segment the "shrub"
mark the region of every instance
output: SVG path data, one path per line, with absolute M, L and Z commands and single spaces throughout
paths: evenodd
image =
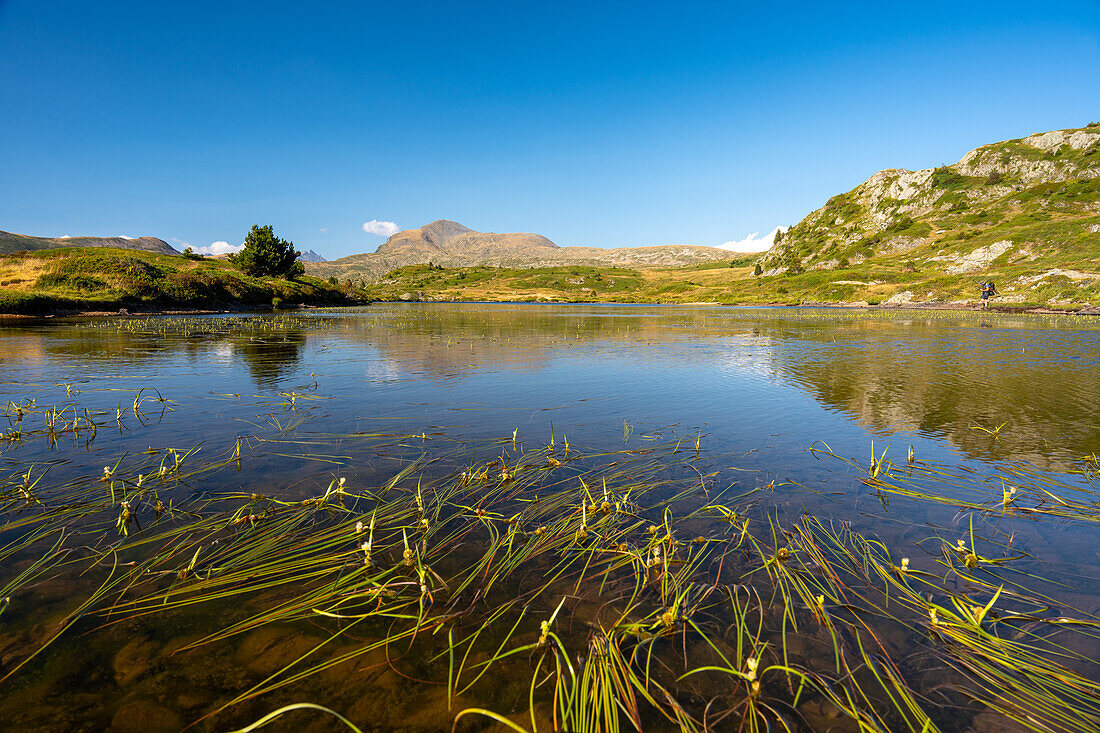
M 995 169 L 989 173 L 985 181 L 986 185 L 995 185 L 1001 183 L 1004 179 L 1003 173 L 999 170 Z
M 271 304 L 273 309 L 278 309 L 282 306 L 283 302 L 282 298 L 278 297 L 272 297 Z
M 161 282 L 161 288 L 164 294 L 172 301 L 193 304 L 206 304 L 218 302 L 226 299 L 224 288 L 219 287 L 218 279 L 210 277 L 209 273 L 204 273 L 200 270 L 194 271 L 182 271 L 170 274 Z
M 65 288 L 85 292 L 93 292 L 106 289 L 107 285 L 104 281 L 93 276 L 76 274 L 64 274 L 50 273 L 39 276 L 35 283 L 35 289 L 42 289 Z
M 788 274 L 801 274 L 804 270 L 801 256 L 801 252 L 797 251 L 788 246 L 781 254 L 777 264 L 787 268 Z
M 759 276 L 763 274 L 763 270 L 761 264 L 757 263 L 754 268 L 753 272 L 754 276 Z
M 913 219 L 907 215 L 903 215 L 889 226 L 886 230 L 888 232 L 895 233 L 904 231 L 911 228 L 914 223 Z
M 203 255 L 197 253 L 190 247 L 186 247 L 182 253 L 182 258 L 189 260 L 200 260 L 200 261 L 204 259 Z
M 965 182 L 965 178 L 957 172 L 946 166 L 940 166 L 934 170 L 931 180 L 933 186 L 939 188 L 951 188 L 959 185 Z

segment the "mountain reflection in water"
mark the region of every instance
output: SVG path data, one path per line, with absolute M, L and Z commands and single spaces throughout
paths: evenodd
M 793 385 L 829 411 L 846 416 L 878 437 L 901 433 L 947 442 L 973 459 L 1021 458 L 1042 464 L 1100 451 L 1100 434 L 1091 418 L 1100 412 L 1100 328 L 1084 320 L 942 312 L 910 313 L 697 307 L 402 304 L 311 316 L 280 327 L 277 316 L 228 319 L 267 323 L 260 331 L 196 327 L 173 334 L 95 328 L 95 322 L 54 322 L 0 329 L 6 347 L 0 357 L 12 375 L 27 367 L 62 381 L 78 381 L 96 373 L 170 374 L 176 390 L 228 378 L 243 366 L 257 390 L 278 390 L 321 371 L 347 385 L 402 381 L 394 399 L 523 411 L 558 408 L 579 399 L 611 404 L 619 418 L 642 424 L 682 423 L 716 428 L 735 427 L 740 436 L 757 432 L 801 432 L 807 443 L 830 436 L 831 427 L 782 388 Z M 603 413 L 574 409 L 578 421 L 599 420 Z M 384 393 L 371 393 L 377 407 L 388 408 L 391 401 Z M 1005 425 L 995 439 L 984 431 Z M 214 363 L 216 373 L 198 377 Z M 504 419 L 498 429 L 513 429 Z

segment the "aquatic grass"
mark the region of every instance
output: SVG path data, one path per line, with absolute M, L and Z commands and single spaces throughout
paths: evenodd
M 474 444 L 435 430 L 334 434 L 310 431 L 309 414 L 327 399 L 304 388 L 257 400 L 265 415 L 221 450 L 198 446 L 112 456 L 102 474 L 74 475 L 52 462 L 7 460 L 0 471 L 1 560 L 30 558 L 0 592 L 18 601 L 45 578 L 81 577 L 94 583 L 86 597 L 4 679 L 24 676 L 63 632 L 96 635 L 207 608 L 235 611 L 172 649 L 170 665 L 186 654 L 216 649 L 265 627 L 309 628 L 318 638 L 196 715 L 219 722 L 259 700 L 277 700 L 336 669 L 384 668 L 409 685 L 444 687 L 452 724 L 475 714 L 517 730 L 536 730 L 548 718 L 554 730 L 607 731 L 666 726 L 682 730 L 793 730 L 808 726 L 807 702 L 820 703 L 865 731 L 937 731 L 948 715 L 988 710 L 1039 730 L 1085 730 L 1099 712 L 1095 665 L 1072 641 L 1098 634 L 1100 620 L 1057 601 L 1057 576 L 1038 578 L 1042 560 L 1011 548 L 1010 522 L 1093 522 L 1097 517 L 1095 460 L 1083 459 L 1073 475 L 1057 475 L 1020 462 L 999 462 L 984 472 L 920 460 L 911 452 L 895 465 L 888 448 L 874 447 L 867 466 L 815 444 L 813 455 L 835 462 L 838 478 L 881 499 L 945 507 L 969 528 L 929 527 L 926 538 L 901 551 L 847 523 L 781 509 L 773 500 L 800 487 L 789 480 L 747 490 L 710 469 L 699 439 L 627 433 L 620 450 L 589 450 L 554 432 L 545 444 L 516 432 Z M 311 462 L 313 479 L 293 486 L 240 491 L 222 479 L 276 456 Z M 26 399 L 8 404 L 11 425 L 25 425 L 45 402 Z M 914 685 L 928 664 L 937 664 L 957 692 Z M 367 453 L 381 466 L 367 482 L 345 475 L 349 462 Z M 151 391 L 136 391 L 134 408 L 181 409 Z M 87 416 L 109 426 L 134 425 L 119 409 Z
M 363 733 L 360 729 L 345 717 L 334 711 L 323 706 L 310 703 L 297 703 L 281 707 L 269 713 L 253 723 L 237 730 L 232 733 L 250 733 L 263 727 L 290 712 L 298 710 L 315 710 L 335 718 L 354 733 Z
M 1035 723 L 1057 730 L 1085 730 L 1085 720 L 1094 719 L 1100 704 L 1097 683 L 1061 665 L 1061 659 L 1081 658 L 1063 645 L 1053 647 L 1031 634 L 1030 642 L 1002 638 L 994 632 L 997 624 L 1016 629 L 1018 624 L 1048 623 L 1066 630 L 1059 619 L 1042 620 L 1030 614 L 1014 615 L 993 610 L 1012 593 L 1000 587 L 978 602 L 970 593 L 944 588 L 936 576 L 909 568 L 908 561 L 896 566 L 880 542 L 868 541 L 850 532 L 845 537 L 815 522 L 808 526 L 817 538 L 828 538 L 836 560 L 844 563 L 845 574 L 860 572 L 864 581 L 883 583 L 896 603 L 911 613 L 891 616 L 922 630 L 930 640 L 939 642 L 939 658 L 961 674 L 957 685 L 971 698 L 1028 725 Z M 867 589 L 859 593 L 860 601 L 874 604 L 876 596 Z M 928 596 L 944 595 L 950 598 L 950 607 L 928 600 Z M 897 688 L 895 671 L 889 672 L 892 687 Z M 1015 596 L 1017 600 L 1027 602 L 1027 596 Z M 885 606 L 878 606 L 878 612 L 885 613 Z M 933 595 L 924 589 L 936 589 Z

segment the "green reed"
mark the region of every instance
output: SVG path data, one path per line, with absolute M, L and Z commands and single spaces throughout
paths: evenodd
M 271 399 L 268 412 L 230 446 L 169 448 L 119 456 L 98 474 L 55 479 L 50 464 L 25 465 L 8 455 L 0 473 L 1 561 L 31 556 L 0 590 L 0 622 L 46 578 L 83 578 L 92 582 L 49 635 L 19 653 L 0 684 L 19 679 L 61 636 L 156 620 L 194 609 L 238 606 L 243 610 L 173 650 L 175 655 L 195 654 L 263 627 L 309 625 L 322 635 L 307 649 L 201 714 L 212 725 L 257 700 L 275 703 L 317 676 L 343 669 L 390 669 L 414 684 L 444 686 L 451 725 L 490 721 L 518 731 L 721 730 L 800 730 L 815 726 L 814 710 L 838 717 L 860 731 L 936 731 L 956 712 L 990 711 L 1033 730 L 1086 731 L 1100 715 L 1096 664 L 1073 641 L 1100 636 L 1100 618 L 1056 599 L 1057 589 L 1038 581 L 1035 557 L 1014 550 L 998 529 L 1003 521 L 1094 523 L 1098 517 L 1096 457 L 1060 476 L 1017 462 L 1002 462 L 984 473 L 923 462 L 911 453 L 899 464 L 875 447 L 866 466 L 815 444 L 813 452 L 880 499 L 952 507 L 969 521 L 965 537 L 934 534 L 915 547 L 897 548 L 824 516 L 788 517 L 765 503 L 786 485 L 718 488 L 703 466 L 698 437 L 663 441 L 625 431 L 622 449 L 592 453 L 560 436 L 534 442 L 517 433 L 474 444 L 439 433 L 304 434 L 300 429 L 320 395 L 296 390 Z M 117 428 L 177 405 L 153 390 L 139 390 L 125 414 L 40 406 L 34 398 L 8 404 L 9 431 L 41 414 L 40 438 L 70 419 Z M 317 461 L 331 472 L 312 493 L 266 488 L 263 493 L 218 489 L 219 478 L 267 458 L 288 456 Z M 393 467 L 383 479 L 361 484 L 344 476 L 346 459 L 329 446 L 350 442 L 368 445 Z M 332 716 L 355 731 L 356 722 L 320 704 L 285 705 L 241 730 L 253 730 L 290 712 L 308 710 Z M 218 325 L 183 319 L 168 326 L 142 319 L 129 328 L 197 335 Z M 931 664 L 956 691 L 931 690 L 916 681 Z M 263 333 L 274 326 L 262 321 L 242 326 Z M 522 680 L 503 694 L 499 680 Z

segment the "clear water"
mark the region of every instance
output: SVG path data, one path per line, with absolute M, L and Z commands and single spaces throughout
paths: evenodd
M 232 492 L 254 492 L 289 499 L 316 495 L 338 475 L 353 485 L 379 485 L 412 453 L 467 461 L 463 448 L 516 436 L 531 443 L 566 440 L 591 452 L 664 441 L 700 442 L 700 471 L 714 473 L 709 486 L 738 493 L 769 486 L 751 500 L 756 514 L 796 517 L 802 512 L 845 521 L 916 558 L 929 537 L 954 538 L 967 532 L 954 507 L 896 500 L 888 505 L 855 480 L 848 466 L 810 451 L 824 443 L 835 453 L 865 462 L 872 444 L 901 463 L 910 445 L 919 458 L 982 472 L 1005 461 L 1025 461 L 1060 474 L 1100 447 L 1100 327 L 1085 320 L 944 313 L 901 313 L 687 307 L 401 304 L 328 312 L 176 319 L 50 320 L 0 325 L 0 402 L 79 406 L 110 426 L 51 439 L 38 433 L 2 444 L 1 468 L 50 467 L 45 487 L 131 460 L 148 447 L 222 455 L 239 436 L 286 441 L 285 449 L 263 451 L 242 470 L 223 469 L 178 486 L 165 502 Z M 255 650 L 293 648 L 308 628 L 234 640 L 163 664 L 174 644 L 219 627 L 221 612 L 204 609 L 153 620 L 84 623 L 6 683 L 5 730 L 177 729 L 200 718 L 272 670 L 250 659 Z M 1097 552 L 1094 528 L 1086 523 L 1039 524 L 1020 520 L 1013 539 L 1078 610 L 1097 613 Z M 63 617 L 81 580 L 62 577 L 17 595 L 0 620 L 0 664 L 11 665 L 50 617 Z M 390 700 L 390 717 L 355 702 L 370 692 L 338 693 L 332 680 L 307 689 L 337 709 L 360 711 L 364 730 L 432 730 L 434 723 Z M 200 730 L 242 725 L 276 706 L 302 698 L 276 695 L 199 723 Z M 18 512 L 8 512 L 1 538 L 19 537 Z M 378 434 L 423 437 L 380 447 Z M 378 689 L 414 694 L 387 677 Z M 439 702 L 410 696 L 419 711 Z M 130 407 L 143 397 L 138 416 Z

